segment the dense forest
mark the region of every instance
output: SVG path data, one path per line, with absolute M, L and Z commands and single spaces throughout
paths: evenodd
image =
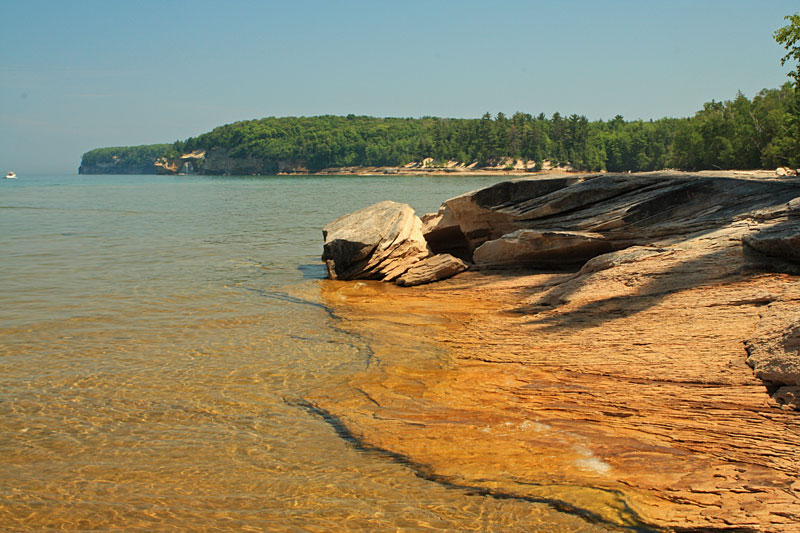
M 590 121 L 584 116 L 554 114 L 549 117 L 518 112 L 511 116 L 485 114 L 481 119 L 415 118 L 378 118 L 361 116 L 275 117 L 239 122 L 218 127 L 210 132 L 174 144 L 100 149 L 85 153 L 82 165 L 95 165 L 116 156 L 118 162 L 153 163 L 158 156 L 173 157 L 195 150 L 223 149 L 233 158 L 299 161 L 311 170 L 350 166 L 397 166 L 431 157 L 436 165 L 451 161 L 485 167 L 511 160 L 549 161 L 554 165 L 568 165 L 578 170 L 641 171 L 669 168 L 692 169 L 755 169 L 800 164 L 793 134 L 794 88 L 788 83 L 779 89 L 764 89 L 750 100 L 740 92 L 733 100 L 708 102 L 692 118 L 626 121 L 621 115 L 607 121 Z

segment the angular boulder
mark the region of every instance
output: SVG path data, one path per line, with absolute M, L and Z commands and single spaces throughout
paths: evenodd
M 800 312 L 794 300 L 771 303 L 762 314 L 758 324 L 751 338 L 744 342 L 748 355 L 746 363 L 753 368 L 755 376 L 773 387 L 780 387 L 772 396 L 782 404 L 797 404 L 796 399 L 789 400 L 788 395 L 795 393 L 800 385 Z
M 800 220 L 790 220 L 786 223 L 754 233 L 746 235 L 742 238 L 744 243 L 754 249 L 766 255 L 783 259 L 791 262 L 800 263 Z
M 505 235 L 498 239 L 485 242 L 474 251 L 473 260 L 477 266 L 485 268 L 510 268 L 570 264 L 582 264 L 592 257 L 613 251 L 610 242 L 601 234 L 585 232 L 559 231 L 542 231 L 522 229 Z
M 447 254 L 438 254 L 436 255 L 419 261 L 409 268 L 403 275 L 396 279 L 395 284 L 402 286 L 412 286 L 424 284 L 442 280 L 451 277 L 468 269 L 468 264 L 454 256 Z
M 326 264 L 330 278 L 346 280 L 355 279 L 370 279 L 388 281 L 393 281 L 407 271 L 416 262 L 432 255 L 422 234 L 422 222 L 415 214 L 412 208 L 406 204 L 389 201 L 384 201 L 343 216 L 323 227 L 323 236 L 325 240 L 322 259 Z

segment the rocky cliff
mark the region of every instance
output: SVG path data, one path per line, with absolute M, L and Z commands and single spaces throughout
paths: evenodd
M 240 158 L 231 156 L 225 149 L 215 148 L 208 151 L 199 150 L 171 159 L 162 158 L 155 162 L 155 167 L 159 174 L 177 174 L 181 173 L 215 175 L 273 175 L 281 173 L 304 173 L 308 171 L 303 162 L 288 160 L 277 160 L 248 157 Z
M 78 170 L 78 174 L 156 174 L 155 159 L 151 162 L 134 164 L 128 163 L 116 158 L 110 161 L 88 164 L 82 163 Z

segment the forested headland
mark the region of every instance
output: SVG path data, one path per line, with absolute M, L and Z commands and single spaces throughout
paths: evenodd
M 83 154 L 79 174 L 130 174 L 137 173 L 150 174 L 155 173 L 154 163 L 161 156 L 173 149 L 173 144 L 155 144 L 124 147 L 110 147 L 95 149 Z
M 500 113 L 473 119 L 439 118 L 379 118 L 363 116 L 272 117 L 233 123 L 173 144 L 95 149 L 84 154 L 79 173 L 131 173 L 178 172 L 267 174 L 282 171 L 311 172 L 348 167 L 398 167 L 420 161 L 431 167 L 507 168 L 542 169 L 544 165 L 590 171 L 646 171 L 670 168 L 686 170 L 775 168 L 786 165 L 796 170 L 800 165 L 800 14 L 785 16 L 788 24 L 774 32 L 773 39 L 787 51 L 780 64 L 797 63 L 788 74 L 790 81 L 777 89 L 764 89 L 750 99 L 740 92 L 731 100 L 706 102 L 692 117 L 626 121 L 620 114 L 612 119 L 590 121 L 584 115 L 555 113 L 549 117 L 518 112 L 510 116 Z
M 764 89 L 751 99 L 740 93 L 732 100 L 708 102 L 690 118 L 669 118 L 629 121 L 618 115 L 614 119 L 590 121 L 583 115 L 554 113 L 551 117 L 518 112 L 510 116 L 500 113 L 475 119 L 436 118 L 380 118 L 361 116 L 276 117 L 242 121 L 218 127 L 207 133 L 171 144 L 97 149 L 84 154 L 81 168 L 122 168 L 129 163 L 134 166 L 153 165 L 157 158 L 174 159 L 193 151 L 222 153 L 229 159 L 269 162 L 284 161 L 311 172 L 340 167 L 395 167 L 432 158 L 431 166 L 443 166 L 451 161 L 477 168 L 495 167 L 518 160 L 535 162 L 537 170 L 545 160 L 553 166 L 567 166 L 576 170 L 643 171 L 671 168 L 690 170 L 715 169 L 752 169 L 799 165 L 796 137 L 793 132 L 796 97 L 793 86 L 788 83 L 779 89 Z M 203 159 L 193 159 L 194 171 L 203 172 Z M 211 173 L 220 173 L 219 169 L 207 169 Z

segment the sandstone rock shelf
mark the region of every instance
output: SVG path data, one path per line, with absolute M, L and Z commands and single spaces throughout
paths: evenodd
M 374 282 L 327 281 L 322 284 L 322 296 L 349 329 L 370 339 L 378 363 L 351 378 L 348 388 L 313 391 L 307 401 L 336 418 L 358 441 L 407 459 L 433 478 L 491 493 L 559 503 L 611 528 L 661 528 L 676 530 L 799 531 L 800 516 L 800 413 L 792 409 L 799 348 L 795 334 L 800 323 L 800 269 L 789 254 L 768 255 L 743 242 L 748 235 L 797 231 L 791 200 L 800 196 L 800 182 L 724 177 L 717 183 L 655 184 L 646 194 L 617 179 L 617 194 L 571 195 L 563 188 L 597 180 L 578 178 L 558 189 L 547 183 L 513 185 L 546 192 L 550 200 L 521 203 L 450 201 L 427 229 L 438 227 L 439 235 L 462 236 L 461 252 L 472 253 L 484 243 L 517 231 L 585 231 L 600 235 L 617 249 L 568 268 L 525 263 L 521 269 L 471 271 L 439 283 L 406 289 Z M 676 209 L 624 208 L 622 201 L 671 188 Z M 603 226 L 602 203 L 609 206 L 623 224 Z M 458 202 L 472 210 L 473 219 L 457 214 Z

